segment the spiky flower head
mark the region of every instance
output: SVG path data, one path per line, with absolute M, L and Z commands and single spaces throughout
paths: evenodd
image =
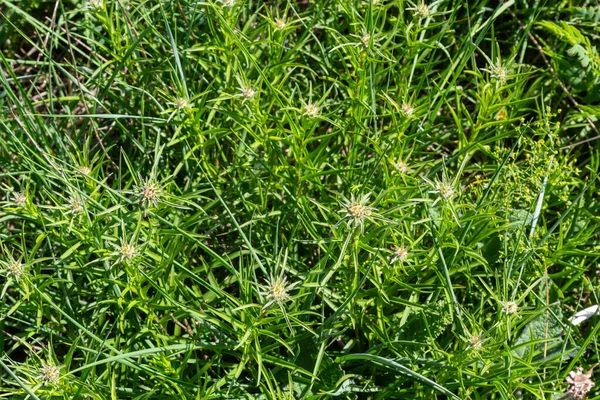
M 27 196 L 22 192 L 13 192 L 13 196 L 12 200 L 20 207 L 25 207 L 27 200 Z
M 402 246 L 396 246 L 393 252 L 394 254 L 390 262 L 391 263 L 399 262 L 403 262 L 408 258 L 409 254 L 408 250 L 406 247 Z
M 510 315 L 516 314 L 518 311 L 518 306 L 516 302 L 512 301 L 503 301 L 502 303 L 501 301 L 502 310 L 505 314 Z
M 484 340 L 482 339 L 480 334 L 473 334 L 467 338 L 467 342 L 469 343 L 469 346 L 472 350 L 477 351 L 481 350 L 483 346 Z
M 407 10 L 412 11 L 414 11 L 416 17 L 420 19 L 427 18 L 431 16 L 432 14 L 432 10 L 430 6 L 425 3 L 421 1 L 416 7 L 411 8 L 407 8 Z
M 430 193 L 439 195 L 439 197 L 434 203 L 441 199 L 445 201 L 450 201 L 456 194 L 456 190 L 454 184 L 445 176 L 440 180 L 435 177 L 435 181 L 431 181 L 426 178 L 423 179 L 433 188 L 428 192 Z
M 80 198 L 76 196 L 72 196 L 69 200 L 67 207 L 68 207 L 68 211 L 66 212 L 73 214 L 77 214 L 81 213 L 84 209 L 84 201 Z
M 411 118 L 414 114 L 414 108 L 411 104 L 404 102 L 402 103 L 401 110 L 402 114 L 407 118 Z
M 90 167 L 86 166 L 80 166 L 79 169 L 80 172 L 85 175 L 89 175 L 91 172 L 91 171 Z
M 256 91 L 253 87 L 249 86 L 243 86 L 238 89 L 240 92 L 239 96 L 243 97 L 244 101 L 249 100 L 250 100 L 255 96 L 256 92 Z
M 147 207 L 151 205 L 156 208 L 161 200 L 163 193 L 163 189 L 154 177 L 147 177 L 138 185 L 134 186 L 135 193 L 140 203 L 143 207 Z
M 121 261 L 125 260 L 130 261 L 138 256 L 138 252 L 133 242 L 126 240 L 122 238 L 120 240 L 120 245 L 115 245 L 116 252 L 114 253 Z
M 364 32 L 360 39 L 361 42 L 364 47 L 367 48 L 369 47 L 370 39 L 371 41 L 371 36 L 368 32 Z
M 7 276 L 11 276 L 13 278 L 17 281 L 19 281 L 20 277 L 24 274 L 24 266 L 19 260 L 15 260 L 10 254 L 8 261 L 3 263 L 6 269 Z
M 231 8 L 232 7 L 235 5 L 236 1 L 237 0 L 220 0 L 222 6 Z
M 338 212 L 345 212 L 343 219 L 347 219 L 348 226 L 360 227 L 362 231 L 364 227 L 364 221 L 372 217 L 373 213 L 376 209 L 368 205 L 371 194 L 370 192 L 357 198 L 353 193 L 350 199 L 351 200 L 345 199 L 340 203 L 344 208 Z
M 591 379 L 592 374 L 592 370 L 587 371 L 589 372 L 584 373 L 582 367 L 577 367 L 577 371 L 571 371 L 567 377 L 566 381 L 570 386 L 567 392 L 575 399 L 584 399 L 589 391 L 596 385 Z
M 58 385 L 60 380 L 60 367 L 50 364 L 41 363 L 42 364 L 39 370 L 38 379 L 42 381 L 46 385 L 50 384 L 54 385 Z
M 454 188 L 451 183 L 450 183 L 443 180 L 436 183 L 436 190 L 444 200 L 448 200 L 454 197 L 455 193 Z
M 286 26 L 287 25 L 287 21 L 285 17 L 280 17 L 282 18 L 275 18 L 274 21 L 275 28 L 279 30 L 283 30 Z
M 304 105 L 304 111 L 303 115 L 307 116 L 311 118 L 315 118 L 319 116 L 319 114 L 320 110 L 318 105 L 314 103 L 308 103 Z
M 502 63 L 500 59 L 497 59 L 497 61 L 489 66 L 489 69 L 483 69 L 489 72 L 492 79 L 493 79 L 498 83 L 502 85 L 506 83 L 508 79 L 510 70 L 504 65 Z
M 289 284 L 287 278 L 282 275 L 275 277 L 271 276 L 267 283 L 263 288 L 266 289 L 261 293 L 266 296 L 268 300 L 264 307 L 266 308 L 270 306 L 275 303 L 281 305 L 285 302 L 291 298 L 289 292 L 295 287 L 297 283 Z
M 397 172 L 401 174 L 406 174 L 410 172 L 409 165 L 408 163 L 401 159 L 399 159 L 393 164 Z
M 186 109 L 190 107 L 189 101 L 186 98 L 180 97 L 176 99 L 175 100 L 173 104 L 177 107 L 178 110 L 182 110 Z

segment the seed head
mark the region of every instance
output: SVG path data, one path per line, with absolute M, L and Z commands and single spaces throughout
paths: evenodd
M 371 39 L 371 35 L 368 33 L 364 33 L 360 40 L 363 45 L 368 48 Z
M 403 246 L 399 246 L 394 249 L 394 255 L 390 261 L 392 264 L 399 261 L 400 263 L 404 262 L 407 258 L 409 254 L 408 250 L 404 247 Z
M 289 292 L 293 287 L 293 285 L 288 285 L 286 277 L 278 277 L 274 278 L 271 278 L 270 282 L 268 283 L 266 295 L 272 302 L 276 302 L 280 304 L 288 300 L 290 296 L 289 297 Z
M 17 282 L 23 274 L 24 273 L 24 269 L 23 265 L 20 261 L 12 259 L 12 257 L 11 256 L 9 260 L 6 264 L 6 269 L 7 275 L 12 276 Z
M 139 201 L 143 207 L 147 207 L 151 205 L 156 208 L 161 199 L 163 192 L 162 187 L 156 181 L 153 177 L 147 177 L 140 185 L 136 185 L 134 188 Z
M 311 118 L 315 118 L 319 116 L 319 110 L 320 112 L 318 105 L 317 105 L 313 103 L 309 103 L 304 105 L 304 114 L 302 114 Z
M 26 195 L 22 192 L 14 192 L 13 195 L 13 201 L 20 207 L 24 207 L 26 204 L 27 199 Z
M 79 169 L 80 172 L 85 175 L 89 175 L 91 173 L 91 169 L 87 166 L 80 166 Z
M 417 6 L 412 8 L 408 8 L 407 10 L 414 11 L 416 16 L 421 19 L 430 17 L 432 13 L 431 9 L 428 5 L 423 2 L 420 2 Z
M 240 94 L 244 99 L 244 101 L 249 100 L 250 100 L 254 97 L 256 93 L 255 89 L 250 86 L 243 86 L 239 88 Z
M 120 241 L 120 245 L 115 246 L 116 248 L 116 254 L 120 260 L 127 260 L 129 261 L 136 257 L 138 254 L 137 250 L 133 243 L 128 242 L 121 238 Z
M 440 196 L 436 203 L 440 199 L 447 201 L 451 200 L 456 194 L 455 189 L 452 183 L 444 177 L 441 181 L 436 178 L 434 182 L 424 178 L 433 188 L 433 190 L 430 190 L 429 193 L 437 194 Z
M 364 221 L 372 216 L 375 209 L 368 205 L 368 201 L 371 194 L 369 193 L 356 199 L 353 193 L 350 200 L 345 199 L 342 203 L 344 208 L 339 212 L 346 212 L 343 218 L 348 220 L 348 225 L 351 226 L 364 228 Z
M 411 118 L 413 116 L 414 112 L 414 107 L 408 103 L 404 102 L 402 103 L 401 110 L 402 114 L 407 118 Z
M 409 171 L 409 167 L 408 163 L 407 163 L 401 159 L 398 159 L 394 165 L 398 173 L 403 174 L 407 174 Z
M 592 370 L 588 371 L 587 373 L 583 373 L 582 367 L 577 367 L 577 371 L 571 371 L 567 377 L 566 381 L 570 386 L 567 392 L 571 394 L 574 399 L 584 399 L 589 391 L 596 385 L 591 379 L 592 374 Z
M 479 334 L 475 335 L 471 335 L 467 340 L 471 349 L 478 351 L 482 349 L 483 343 L 484 342 Z
M 452 198 L 455 194 L 455 192 L 453 187 L 450 183 L 443 181 L 437 183 L 436 188 L 436 189 L 440 195 L 444 200 L 448 200 Z
M 84 209 L 83 207 L 84 203 L 82 200 L 77 197 L 74 196 L 69 199 L 68 207 L 69 209 L 68 213 L 74 214 L 78 214 L 82 212 Z
M 490 65 L 489 70 L 490 76 L 499 83 L 504 85 L 507 81 L 509 73 L 509 70 L 503 65 L 499 59 L 495 64 Z
M 42 364 L 41 368 L 39 369 L 39 373 L 38 378 L 46 385 L 50 384 L 54 385 L 58 385 L 60 380 L 60 367 L 49 364 Z
M 181 98 L 177 98 L 173 104 L 177 107 L 178 110 L 181 110 L 186 109 L 190 107 L 189 101 L 187 99 L 180 97 Z
M 518 311 L 518 305 L 513 301 L 503 301 L 505 302 L 501 302 L 502 308 L 504 313 L 508 315 L 516 314 Z
M 274 20 L 274 24 L 277 30 L 282 30 L 286 27 L 287 23 L 286 18 L 282 17 L 283 18 L 275 18 Z

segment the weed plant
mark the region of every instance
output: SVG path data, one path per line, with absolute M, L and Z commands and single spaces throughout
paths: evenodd
M 399 0 L 207 0 L 103 0 L 24 3 L 14 0 L 0 0 L 1 34 L 11 41 L 2 45 L 0 83 L 0 397 L 8 399 L 533 399 L 600 398 L 596 389 L 600 320 L 592 311 L 576 326 L 568 317 L 598 303 L 598 210 L 600 56 L 597 50 L 600 15 L 596 1 L 440 0 L 430 4 Z

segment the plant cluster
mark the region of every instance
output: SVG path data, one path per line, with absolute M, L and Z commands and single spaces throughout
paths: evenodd
M 313 1 L 193 0 L 146 2 L 135 0 L 96 0 L 30 8 L 5 0 L 0 7 L 18 18 L 0 31 L 14 40 L 0 52 L 0 331 L 1 394 L 13 399 L 404 399 L 408 398 L 523 399 L 594 398 L 599 354 L 596 338 L 600 321 L 592 312 L 573 323 L 569 316 L 598 302 L 598 212 L 597 89 L 600 67 L 595 44 L 600 18 L 589 1 L 572 8 L 567 1 L 543 6 L 519 0 L 505 2 L 350 0 Z

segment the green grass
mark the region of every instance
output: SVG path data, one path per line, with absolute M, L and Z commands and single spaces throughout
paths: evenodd
M 597 315 L 574 327 L 568 320 L 577 311 L 599 303 L 598 135 L 600 60 L 597 48 L 600 15 L 593 1 L 439 1 L 428 7 L 402 0 L 236 1 L 167 1 L 23 2 L 0 0 L 1 49 L 0 86 L 0 398 L 19 399 L 569 399 L 567 376 L 581 366 L 586 372 L 600 363 Z M 594 387 L 586 398 L 600 398 Z

